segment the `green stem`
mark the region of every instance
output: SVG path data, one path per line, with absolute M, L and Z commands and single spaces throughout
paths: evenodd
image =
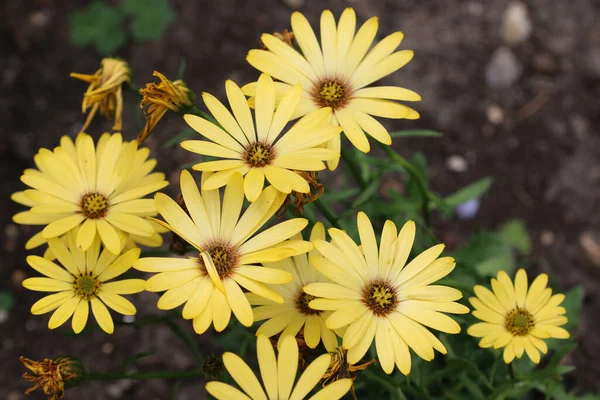
M 326 205 L 322 203 L 320 199 L 316 199 L 313 203 L 317 208 L 329 222 L 333 227 L 340 229 L 339 223 L 337 218 L 333 213 Z
M 360 167 L 354 162 L 354 158 L 349 155 L 345 149 L 341 149 L 341 157 L 348 167 L 351 174 L 356 182 L 363 191 L 367 187 L 367 183 L 364 180 Z
M 401 165 L 409 174 L 415 178 L 418 188 L 421 193 L 422 201 L 422 212 L 425 223 L 429 228 L 431 226 L 430 195 L 424 178 L 416 168 L 407 160 L 396 152 L 389 146 L 378 142 L 380 146 L 389 158 Z
M 203 376 L 204 376 L 203 370 L 190 370 L 186 371 L 165 371 L 159 372 L 137 373 L 121 373 L 117 372 L 97 373 L 92 372 L 86 374 L 86 380 L 109 380 L 132 379 L 139 380 L 162 379 L 186 379 Z

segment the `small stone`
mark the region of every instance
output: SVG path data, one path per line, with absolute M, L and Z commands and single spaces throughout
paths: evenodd
M 133 323 L 135 320 L 135 316 L 133 315 L 124 315 L 123 318 L 123 322 L 128 323 Z
M 125 391 L 129 389 L 134 385 L 134 381 L 130 379 L 123 379 L 111 384 L 106 386 L 106 393 L 112 398 L 118 399 L 122 399 Z
M 289 8 L 293 10 L 297 10 L 303 7 L 305 2 L 304 0 L 283 0 L 283 3 Z
M 9 317 L 9 313 L 8 311 L 4 309 L 0 309 L 0 325 L 4 324 L 8 319 Z
M 542 245 L 547 247 L 551 246 L 554 242 L 555 240 L 555 236 L 553 232 L 545 230 L 541 233 L 540 237 L 540 241 Z
M 446 166 L 450 171 L 460 173 L 466 171 L 468 166 L 466 159 L 459 155 L 451 155 L 446 161 Z
M 523 67 L 509 48 L 502 46 L 495 50 L 486 66 L 485 73 L 487 83 L 489 87 L 500 89 L 510 87 L 518 80 L 522 73 Z
M 600 267 L 600 238 L 594 235 L 590 232 L 584 232 L 579 238 L 579 243 L 585 254 L 595 266 Z
M 471 14 L 475 16 L 480 16 L 482 15 L 484 11 L 484 7 L 483 6 L 480 2 L 476 1 L 470 1 L 467 5 L 467 11 Z
M 504 112 L 502 108 L 497 105 L 491 105 L 487 110 L 486 114 L 489 121 L 490 122 L 494 125 L 501 125 L 504 120 Z
M 551 74 L 556 72 L 558 67 L 555 59 L 550 53 L 542 52 L 538 52 L 533 57 L 533 66 L 535 70 L 542 73 Z
M 112 343 L 108 342 L 106 343 L 104 343 L 101 347 L 101 351 L 105 354 L 111 354 L 114 350 L 114 346 Z
M 510 2 L 503 16 L 501 28 L 501 35 L 505 43 L 512 45 L 516 45 L 525 41 L 531 36 L 532 30 L 532 25 L 526 6 L 520 2 Z
M 478 198 L 474 198 L 461 204 L 456 207 L 456 213 L 459 219 L 467 220 L 472 219 L 476 215 L 479 210 L 480 206 L 480 201 Z

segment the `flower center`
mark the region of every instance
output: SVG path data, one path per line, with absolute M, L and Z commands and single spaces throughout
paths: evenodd
M 87 218 L 96 219 L 105 216 L 108 208 L 108 203 L 106 198 L 102 195 L 98 193 L 90 193 L 85 195 L 84 195 L 81 201 L 81 207 L 84 214 Z
M 392 312 L 395 308 L 398 302 L 396 292 L 394 288 L 386 282 L 382 281 L 374 281 L 363 288 L 363 302 L 376 316 L 383 316 Z
M 256 142 L 246 147 L 243 157 L 244 161 L 251 167 L 263 167 L 269 164 L 274 158 L 274 151 L 271 145 L 264 143 Z
M 334 80 L 327 80 L 315 86 L 313 94 L 314 101 L 321 107 L 330 107 L 333 109 L 338 109 L 343 107 L 346 103 L 349 92 L 348 88 L 338 81 Z
M 301 314 L 308 315 L 320 315 L 321 311 L 310 308 L 309 305 L 310 302 L 316 298 L 309 294 L 305 293 L 300 289 L 297 296 L 296 295 L 295 304 L 297 309 Z
M 225 278 L 231 274 L 237 265 L 237 252 L 229 244 L 219 243 L 212 243 L 207 246 L 207 251 L 210 255 L 220 278 Z M 205 270 L 204 261 L 200 257 L 200 264 Z
M 512 335 L 517 336 L 524 336 L 528 334 L 530 330 L 534 327 L 534 318 L 527 310 L 523 309 L 517 307 L 507 314 L 505 318 L 505 327 Z
M 96 296 L 102 284 L 97 278 L 93 276 L 91 272 L 81 274 L 76 278 L 74 284 L 74 288 L 75 294 L 83 299 L 88 300 Z

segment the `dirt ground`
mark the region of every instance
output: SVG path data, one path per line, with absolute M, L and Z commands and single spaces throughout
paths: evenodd
M 580 344 L 572 358 L 578 370 L 568 379 L 579 391 L 598 390 L 600 333 L 596 318 L 600 312 L 600 268 L 580 243 L 600 243 L 600 135 L 596 127 L 600 120 L 600 27 L 600 2 L 593 0 L 527 0 L 532 36 L 509 48 L 514 57 L 500 74 L 511 68 L 518 72 L 502 88 L 495 82 L 489 65 L 496 50 L 505 44 L 499 30 L 508 4 L 502 0 L 395 0 L 347 1 L 321 0 L 193 1 L 175 0 L 178 16 L 161 41 L 138 44 L 131 42 L 117 54 L 130 62 L 138 86 L 151 79 L 154 68 L 174 78 L 183 58 L 187 60 L 186 82 L 197 93 L 207 91 L 222 97 L 225 78 L 242 84 L 255 79 L 258 74 L 244 62 L 247 50 L 257 46 L 260 33 L 288 29 L 291 11 L 298 7 L 316 27 L 321 9 L 330 8 L 337 17 L 346 6 L 354 7 L 361 21 L 378 14 L 381 36 L 401 29 L 406 35 L 402 47 L 416 50 L 416 58 L 386 81 L 420 92 L 424 100 L 415 107 L 422 113 L 420 121 L 388 122 L 390 129 L 434 129 L 444 133 L 443 139 L 396 140 L 394 147 L 406 156 L 421 150 L 430 162 L 431 188 L 445 195 L 485 175 L 494 176 L 495 183 L 474 220 L 440 222 L 435 231 L 452 247 L 465 242 L 469 234 L 480 228 L 494 229 L 513 216 L 524 219 L 533 239 L 535 264 L 555 274 L 563 291 L 582 284 L 586 293 L 582 322 L 574 335 Z M 163 326 L 144 330 L 141 338 L 133 328 L 124 327 L 110 337 L 95 330 L 80 338 L 46 330 L 46 318 L 30 316 L 28 309 L 39 296 L 19 287 L 23 278 L 34 274 L 25 263 L 24 243 L 37 229 L 12 224 L 11 216 L 21 209 L 9 199 L 10 194 L 25 187 L 18 180 L 23 169 L 30 167 L 37 148 L 57 146 L 61 134 L 75 135 L 84 120 L 79 108 L 85 85 L 68 77 L 70 71 L 89 73 L 95 71 L 101 58 L 91 49 L 79 49 L 69 46 L 67 16 L 87 3 L 83 1 L 30 0 L 3 0 L 0 6 L 0 207 L 1 247 L 0 290 L 11 290 L 16 297 L 17 306 L 0 320 L 0 399 L 20 400 L 27 384 L 19 378 L 24 370 L 17 359 L 20 354 L 36 359 L 68 353 L 78 355 L 96 371 L 108 371 L 131 354 L 150 350 L 158 353 L 137 363 L 140 370 L 191 369 L 193 361 L 178 338 Z M 105 399 L 167 399 L 173 381 L 95 383 L 69 392 L 68 398 Z M 147 143 L 159 161 L 159 169 L 168 173 L 189 160 L 190 155 L 181 149 L 162 149 L 162 143 L 184 127 L 183 121 L 174 117 L 163 123 Z M 138 130 L 133 112 L 137 98 L 128 94 L 123 134 L 133 140 Z M 202 381 L 189 381 L 182 386 L 177 399 L 205 399 Z M 154 295 L 142 294 L 135 299 L 140 316 L 156 314 Z M 89 132 L 97 135 L 110 124 L 97 121 Z M 208 354 L 210 337 L 198 339 Z M 447 159 L 459 155 L 460 169 Z M 30 398 L 44 398 L 39 392 Z M 175 182 L 176 172 L 168 176 Z

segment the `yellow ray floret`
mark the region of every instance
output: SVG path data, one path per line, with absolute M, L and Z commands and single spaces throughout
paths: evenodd
M 567 324 L 566 309 L 560 306 L 565 297 L 563 294 L 552 295 L 552 290 L 547 288 L 548 278 L 547 274 L 540 274 L 528 288 L 527 274 L 523 268 L 517 271 L 514 284 L 504 270 L 499 272 L 496 279 L 491 280 L 492 290 L 479 285 L 474 287 L 476 296 L 469 299 L 474 308 L 473 315 L 482 321 L 471 326 L 467 331 L 469 335 L 482 338 L 478 344 L 483 348 L 504 348 L 503 355 L 504 361 L 508 364 L 515 358 L 521 358 L 525 352 L 534 363 L 539 363 L 541 358 L 540 353 L 546 354 L 548 349 L 543 339 L 551 338 L 566 339 L 570 337 L 569 332 L 559 326 Z
M 250 326 L 254 321 L 252 310 L 242 288 L 259 296 L 281 303 L 284 298 L 264 284 L 280 284 L 292 281 L 292 275 L 287 271 L 260 266 L 260 263 L 279 261 L 288 257 L 308 252 L 312 247 L 311 243 L 300 240 L 287 240 L 301 231 L 308 224 L 306 219 L 298 218 L 279 223 L 257 234 L 256 233 L 275 213 L 283 203 L 286 195 L 268 186 L 242 214 L 244 195 L 242 176 L 238 173 L 233 174 L 226 185 L 222 200 L 219 189 L 199 189 L 191 174 L 184 170 L 181 174 L 181 190 L 186 210 L 166 195 L 159 193 L 155 198 L 157 209 L 166 222 L 159 222 L 197 249 L 196 257 L 184 258 L 141 258 L 133 267 L 141 271 L 157 273 L 147 281 L 146 290 L 154 292 L 165 292 L 158 301 L 158 309 L 173 309 L 183 304 L 183 318 L 193 320 L 194 330 L 199 334 L 204 333 L 212 323 L 217 331 L 225 330 L 232 312 L 243 325 Z M 202 176 L 202 184 L 211 178 L 212 173 L 205 172 Z
M 238 171 L 244 177 L 244 192 L 249 201 L 255 201 L 265 185 L 265 180 L 282 193 L 288 194 L 292 192 L 310 193 L 309 184 L 296 171 L 318 171 L 326 168 L 323 161 L 330 161 L 339 159 L 339 151 L 332 151 L 319 146 L 339 135 L 341 128 L 331 125 L 331 108 L 325 108 L 307 115 L 288 130 L 284 129 L 297 107 L 302 91 L 300 85 L 291 87 L 284 93 L 275 111 L 275 84 L 269 75 L 262 74 L 257 84 L 255 114 L 254 120 L 245 97 L 239 87 L 231 81 L 227 81 L 226 86 L 227 95 L 233 114 L 213 96 L 207 93 L 202 94 L 204 102 L 221 127 L 195 115 L 186 115 L 185 119 L 189 125 L 208 140 L 189 140 L 181 143 L 182 147 L 192 152 L 218 158 L 220 160 L 204 162 L 194 165 L 195 170 L 215 172 L 203 185 L 203 189 L 214 189 L 224 186 L 232 175 Z

